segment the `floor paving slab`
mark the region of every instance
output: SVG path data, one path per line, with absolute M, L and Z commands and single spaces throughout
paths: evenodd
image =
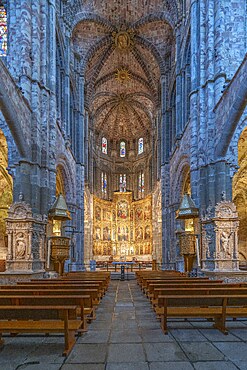
M 149 368 L 148 363 L 144 362 L 134 363 L 130 363 L 127 362 L 123 363 L 108 363 L 106 367 L 106 370 L 149 370 Z
M 230 329 L 230 333 L 232 334 L 239 339 L 245 341 L 247 341 L 247 328 L 243 328 L 239 329 Z
M 181 342 L 180 345 L 190 360 L 195 362 L 200 361 L 211 361 L 224 360 L 224 354 L 216 348 L 215 348 L 213 344 L 208 342 L 203 342 L 193 343 Z
M 241 342 L 215 342 L 214 344 L 226 357 L 232 361 L 245 361 L 247 364 L 247 343 Z
M 141 329 L 140 330 L 140 334 L 144 343 L 155 343 L 170 342 L 174 342 L 174 339 L 170 333 L 169 333 L 166 335 L 162 332 L 160 328 L 156 329 L 151 329 L 143 328 Z
M 18 370 L 45 370 L 43 369 L 50 370 L 60 370 L 61 368 L 61 364 L 52 364 L 45 362 L 41 362 L 43 363 L 33 361 L 33 362 L 26 363 L 21 366 L 18 367 Z
M 231 362 L 227 361 L 209 361 L 207 362 L 198 362 L 193 364 L 195 369 L 196 370 L 235 370 L 239 369 Z
M 198 330 L 194 328 L 193 329 L 189 329 L 185 328 L 187 329 L 171 329 L 170 332 L 173 337 L 178 341 L 185 342 L 205 342 L 205 338 Z
M 200 329 L 200 333 L 207 339 L 212 342 L 222 342 L 229 341 L 231 342 L 236 341 L 240 341 L 240 340 L 235 334 L 234 336 L 233 330 L 226 335 L 218 330 L 216 329 Z M 246 331 L 244 328 L 244 332 L 246 333 Z M 246 334 L 246 338 L 247 340 L 247 336 Z
M 150 362 L 156 361 L 160 362 L 175 361 L 183 361 L 187 360 L 186 356 L 178 345 L 179 344 L 167 342 L 169 343 L 144 343 L 144 348 L 147 355 L 147 360 Z
M 106 360 L 107 348 L 107 344 L 103 344 L 99 343 L 101 344 L 76 344 L 73 349 L 66 362 L 69 363 L 79 364 L 88 363 L 92 363 L 92 361 L 95 363 L 104 363 Z
M 92 331 L 90 330 L 82 335 L 82 336 L 78 338 L 77 342 L 78 344 L 83 343 L 87 343 L 91 344 L 98 343 L 107 343 L 109 339 L 110 334 L 110 330 L 104 330 L 95 331 L 97 330 Z
M 126 330 L 114 330 L 116 331 L 112 331 L 109 342 L 112 343 L 141 343 L 142 341 L 142 339 L 138 331 Z
M 134 343 L 128 344 L 123 343 L 119 344 L 109 344 L 107 362 L 123 362 L 121 363 L 128 362 L 144 362 L 146 361 L 144 352 L 142 344 L 137 343 L 139 344 Z
M 103 363 L 101 364 L 91 363 L 89 364 L 75 364 L 77 365 L 71 364 L 66 364 L 62 366 L 61 370 L 105 370 L 105 364 Z
M 192 370 L 194 369 L 191 363 L 187 361 L 188 362 L 183 361 L 179 362 L 174 362 L 168 361 L 170 362 L 152 362 L 149 364 L 150 370 Z

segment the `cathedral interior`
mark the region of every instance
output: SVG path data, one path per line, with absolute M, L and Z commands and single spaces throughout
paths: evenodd
M 44 0 L 35 2 L 30 0 L 0 0 L 0 269 L 2 273 L 14 273 L 18 271 L 40 273 L 50 269 L 50 255 L 56 265 L 56 250 L 67 247 L 64 269 L 84 270 L 93 259 L 97 262 L 121 261 L 156 262 L 159 266 L 184 271 L 184 256 L 193 256 L 192 266 L 203 271 L 238 271 L 245 268 L 247 261 L 247 189 L 247 81 L 247 20 L 246 1 L 178 0 L 160 0 L 150 1 Z
M 247 370 L 247 357 L 247 68 L 247 0 L 0 0 L 0 370 L 174 370 Z

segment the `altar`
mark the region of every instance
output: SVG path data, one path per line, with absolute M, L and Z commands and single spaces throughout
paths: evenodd
M 152 260 L 152 200 L 151 195 L 145 198 L 137 201 L 133 200 L 133 196 L 132 192 L 115 192 L 112 201 L 109 201 L 94 197 L 94 222 L 93 245 L 93 256 L 96 261 L 107 261 L 112 258 L 116 261 L 120 260 L 122 257 L 129 262 L 135 257 L 140 261 Z
M 133 270 L 133 265 L 135 265 L 138 263 L 134 261 L 129 262 L 127 261 L 114 261 L 111 263 L 114 267 L 115 265 L 115 272 L 117 269 L 117 265 L 124 266 L 126 266 L 128 269 L 130 266 L 132 272 Z

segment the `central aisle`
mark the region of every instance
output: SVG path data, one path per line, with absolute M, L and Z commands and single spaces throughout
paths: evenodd
M 176 366 L 177 369 L 192 369 L 185 354 L 170 335 L 165 336 L 160 329 L 160 325 L 151 309 L 149 302 L 142 293 L 136 281 L 111 281 L 108 291 L 97 310 L 97 317 L 95 321 L 89 325 L 89 329 L 77 342 L 71 354 L 68 358 L 65 364 L 84 364 L 82 365 L 77 365 L 76 369 L 90 370 L 145 370 L 172 369 L 169 364 L 162 361 L 180 361 Z M 70 370 L 75 369 L 72 365 L 63 365 L 62 370 Z

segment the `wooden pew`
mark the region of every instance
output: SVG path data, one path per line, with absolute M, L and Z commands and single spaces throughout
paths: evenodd
M 215 322 L 214 326 L 225 334 L 227 334 L 227 328 L 225 327 L 226 317 L 247 317 L 247 295 L 240 295 L 234 294 L 233 296 L 229 295 L 204 295 L 200 294 L 191 296 L 183 295 L 167 295 L 158 296 L 158 305 L 156 308 L 156 312 L 161 318 L 161 327 L 165 334 L 168 334 L 167 323 L 167 319 L 171 317 L 176 318 L 213 318 Z
M 75 336 L 77 332 L 82 326 L 82 322 L 76 318 L 76 305 L 50 306 L 19 306 L 15 305 L 3 306 L 0 305 L 0 336 L 1 344 L 5 344 L 2 338 L 2 333 L 63 333 L 64 335 L 65 344 L 63 354 L 65 357 L 69 354 L 75 343 Z
M 155 283 L 149 284 L 147 292 L 147 296 L 151 301 L 155 298 L 157 298 L 158 293 L 157 295 L 158 290 L 166 290 L 166 288 L 180 289 L 188 287 L 194 287 L 192 286 L 199 287 L 204 287 L 213 286 L 218 287 L 216 286 L 226 285 L 220 280 L 214 280 L 216 281 L 202 282 L 201 281 L 195 282 L 194 281 L 188 282 L 174 282 Z M 235 284 L 231 285 L 236 286 Z M 240 284 L 237 285 L 238 286 L 240 286 Z M 159 293 L 162 294 L 164 293 Z
M 99 304 L 100 300 L 98 289 L 86 288 L 82 287 L 84 286 L 79 284 L 70 285 L 64 284 L 66 285 L 54 284 L 17 284 L 19 285 L 15 285 L 11 286 L 11 285 L 1 287 L 0 291 L 3 289 L 13 289 L 18 290 L 26 289 L 38 291 L 39 290 L 60 290 L 65 291 L 74 290 L 80 290 L 80 293 L 86 295 L 90 295 L 92 299 L 93 305 L 97 306 Z
M 145 294 L 148 290 L 148 285 L 154 283 L 161 283 L 166 282 L 172 284 L 177 282 L 178 283 L 187 283 L 189 284 L 193 282 L 198 283 L 202 282 L 206 282 L 210 281 L 208 279 L 200 278 L 190 278 L 179 277 L 175 278 L 171 278 L 155 279 L 144 279 L 142 282 L 142 289 Z M 219 280 L 218 282 L 220 282 Z
M 153 281 L 153 282 L 157 281 L 174 280 L 200 280 L 207 281 L 210 279 L 202 277 L 198 278 L 192 278 L 184 276 L 145 276 L 140 279 L 140 284 L 139 284 L 142 289 L 143 289 L 143 286 L 146 286 L 146 282 L 149 281 Z
M 20 295 L 12 294 L 7 294 L 5 295 L 0 295 L 0 306 L 5 305 L 22 305 L 27 306 L 31 305 L 38 306 L 52 306 L 77 305 L 77 315 L 80 319 L 82 323 L 82 328 L 81 326 L 80 331 L 87 331 L 87 321 L 86 314 L 84 309 L 85 303 L 91 296 L 67 295 L 44 295 L 18 294 Z
M 80 279 L 99 280 L 103 280 L 108 288 L 110 281 L 110 273 L 108 272 L 70 272 L 65 274 L 62 277 L 62 279 Z
M 186 277 L 186 274 L 176 271 L 172 270 L 168 270 L 166 271 L 142 271 L 136 272 L 136 277 L 138 286 L 139 285 L 141 285 L 142 280 L 145 278 L 152 278 L 161 277 L 159 278 L 166 277 L 174 278 L 177 277 Z
M 193 285 L 189 286 L 188 284 L 183 286 L 168 286 L 154 289 L 154 296 L 151 301 L 154 308 L 158 304 L 158 300 L 159 296 L 166 295 L 185 295 L 189 296 L 200 295 L 200 294 L 205 295 L 212 295 L 223 294 L 228 295 L 228 293 L 231 295 L 239 294 L 239 295 L 243 294 L 247 294 L 247 286 L 241 286 L 241 284 L 236 284 L 231 284 L 201 284 Z
M 90 289 L 97 290 L 97 296 L 99 300 L 103 297 L 104 293 L 104 289 L 100 287 L 100 283 L 86 283 L 79 281 L 69 281 L 53 280 L 49 280 L 49 282 L 46 282 L 43 280 L 40 281 L 19 282 L 18 282 L 17 286 L 42 286 L 56 286 L 65 287 L 65 289 L 73 287 L 80 287 L 83 289 Z
M 22 289 L 21 286 L 11 286 L 4 289 L 0 289 L 0 297 L 5 295 L 18 296 L 25 295 L 38 296 L 42 295 L 57 296 L 55 295 L 62 296 L 78 296 L 79 298 L 83 298 L 84 302 L 84 313 L 87 317 L 87 321 L 90 322 L 96 318 L 95 306 L 93 302 L 92 294 L 92 290 L 78 289 L 53 289 L 48 287 L 43 289 L 41 288 L 37 288 L 33 289 L 33 288 Z M 84 297 L 90 297 L 87 299 Z

